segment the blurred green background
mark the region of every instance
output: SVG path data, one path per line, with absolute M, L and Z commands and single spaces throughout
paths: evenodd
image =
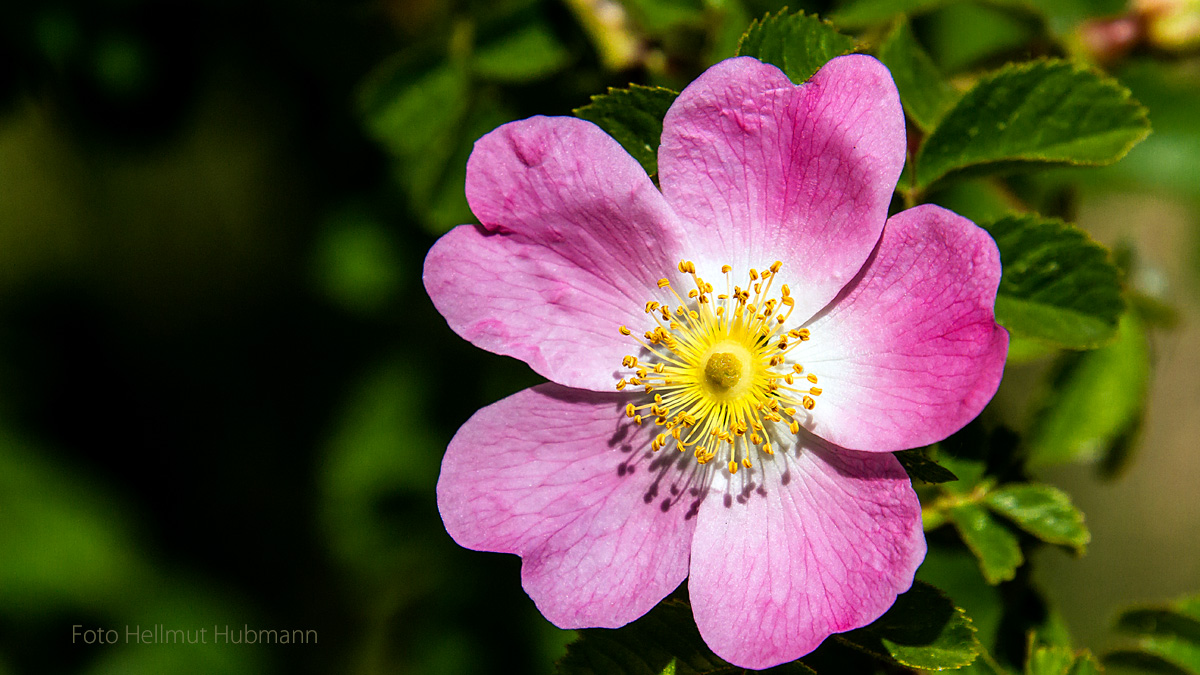
M 636 81 L 680 88 L 712 62 L 730 55 L 749 20 L 784 3 L 755 0 L 568 0 L 297 2 L 68 0 L 5 5 L 0 11 L 0 673 L 424 673 L 550 672 L 573 634 L 550 627 L 520 589 L 517 558 L 460 550 L 442 530 L 433 495 L 442 449 L 459 425 L 477 408 L 538 381 L 524 365 L 482 353 L 455 337 L 432 308 L 419 282 L 423 255 L 439 233 L 472 219 L 462 196 L 464 164 L 474 139 L 503 122 L 536 114 L 568 114 L 595 93 Z M 1117 482 L 1103 483 L 1084 465 L 1046 469 L 1045 478 L 1069 490 L 1088 516 L 1095 540 L 1083 561 L 1046 549 L 1036 571 L 1084 646 L 1105 645 L 1107 618 L 1120 603 L 1173 596 L 1200 587 L 1200 514 L 1193 487 L 1200 482 L 1196 237 L 1200 184 L 1200 69 L 1194 54 L 1146 49 L 1105 64 L 1150 108 L 1155 134 L 1111 169 L 1050 174 L 1033 192 L 1110 244 L 1134 242 L 1139 289 L 1180 307 L 1181 326 L 1153 343 L 1157 364 L 1139 457 Z M 1083 18 L 1123 9 L 1123 4 L 1052 2 L 1044 14 L 953 1 L 916 18 L 914 26 L 943 69 L 960 77 L 1014 58 L 1069 50 Z M 126 626 L 192 629 L 211 626 L 316 630 L 318 645 L 126 645 Z M 1024 388 L 1046 369 L 1037 362 L 1011 369 L 1000 402 L 1018 424 L 1028 405 Z M 120 631 L 120 645 L 71 644 L 75 624 Z M 789 4 L 827 14 L 828 2 Z

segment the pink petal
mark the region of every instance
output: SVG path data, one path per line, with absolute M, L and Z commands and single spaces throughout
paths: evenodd
M 795 352 L 795 359 L 818 377 L 822 394 L 818 397 L 809 428 L 822 437 L 844 447 L 870 451 L 892 451 L 925 445 L 943 439 L 973 419 L 993 396 L 1001 380 L 1009 336 L 995 322 L 993 309 L 1001 271 L 998 249 L 989 235 L 970 221 L 936 205 L 922 205 L 890 218 L 878 247 L 861 274 L 831 306 L 810 324 L 812 339 Z
M 481 348 L 525 360 L 534 370 L 559 384 L 611 392 L 624 354 L 636 353 L 636 344 L 617 332 L 620 325 L 640 326 L 647 320 L 642 311 L 646 301 L 658 296 L 656 280 L 671 273 L 680 259 L 680 234 L 673 213 L 639 164 L 617 143 L 592 123 L 572 118 L 537 117 L 501 126 L 478 141 L 467 165 L 466 197 L 483 227 L 460 226 L 439 240 L 426 257 L 424 280 L 428 294 L 454 331 Z
M 919 502 L 904 470 L 893 456 L 840 450 L 804 433 L 798 451 L 761 462 L 760 487 L 736 488 L 724 499 L 711 494 L 701 506 L 693 543 L 689 588 L 694 615 L 705 642 L 721 657 L 742 668 L 764 668 L 799 658 L 816 648 L 830 634 L 865 626 L 887 611 L 898 594 L 908 589 L 925 554 Z M 744 472 L 739 472 L 731 485 L 737 486 Z
M 437 488 L 438 507 L 446 528 L 456 542 L 467 548 L 521 555 L 523 587 L 546 618 L 562 628 L 617 627 L 640 617 L 668 594 L 686 577 L 696 498 L 681 482 L 675 467 L 680 455 L 650 453 L 648 434 L 659 430 L 655 426 L 635 427 L 622 410 L 628 396 L 599 394 L 546 384 L 523 391 L 478 411 L 455 435 L 444 458 Z
M 906 143 L 904 119 L 896 88 L 886 67 L 869 56 L 851 55 L 832 59 L 803 86 L 792 86 L 780 70 L 747 57 L 726 60 L 708 70 L 682 92 L 667 114 L 658 160 L 663 195 L 688 226 L 697 259 L 716 265 L 727 263 L 740 270 L 785 261 L 783 277 L 796 291 L 798 317 L 808 317 L 827 304 L 859 270 L 879 238 L 904 160 Z

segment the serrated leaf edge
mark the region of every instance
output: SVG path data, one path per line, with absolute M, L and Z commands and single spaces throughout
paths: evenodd
M 1057 158 L 1037 157 L 1036 153 L 1026 157 L 979 161 L 947 171 L 927 181 L 920 181 L 920 165 L 927 143 L 923 143 L 914 160 L 914 181 L 920 189 L 927 190 L 948 176 L 971 168 L 1003 163 L 1030 164 L 1039 164 L 1094 167 L 1110 165 L 1125 157 L 1132 148 L 1146 138 L 1152 130 L 1148 109 L 1133 97 L 1132 91 L 1115 78 L 1089 66 L 1066 60 L 1043 57 L 1025 62 L 1005 65 L 984 75 L 969 89 L 963 92 L 955 103 L 943 115 L 937 126 L 927 134 L 926 140 L 933 137 L 944 120 L 955 112 L 969 94 L 977 88 L 1000 77 L 1024 71 L 1032 72 L 1036 69 L 1065 66 L 1073 73 L 1087 73 L 1112 84 L 1122 102 L 1131 101 L 1137 105 L 1137 121 L 1145 123 L 1141 133 L 1130 141 L 1112 159 L 1100 161 L 1074 161 Z

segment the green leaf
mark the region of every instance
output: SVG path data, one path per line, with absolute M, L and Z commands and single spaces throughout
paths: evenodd
M 1007 66 L 983 78 L 959 100 L 920 147 L 916 161 L 916 182 L 923 188 L 952 173 L 968 169 L 978 172 L 993 172 L 1030 164 L 1099 166 L 1117 161 L 1150 132 L 1146 110 L 1117 81 L 1066 61 L 1044 60 Z
M 914 449 L 894 453 L 895 456 L 911 477 L 930 484 L 936 484 L 957 481 L 958 477 L 951 471 L 926 457 L 920 449 Z
M 1042 466 L 1069 461 L 1098 459 L 1129 442 L 1131 433 L 1139 427 L 1149 383 L 1150 360 L 1144 332 L 1131 312 L 1121 319 L 1117 341 L 1097 350 L 1066 356 L 1049 379 L 1047 397 L 1036 414 L 1027 440 L 1030 466 Z
M 466 73 L 449 62 L 443 62 L 431 68 L 423 69 L 403 61 L 387 62 L 369 76 L 360 93 L 359 104 L 368 132 L 394 155 L 404 158 L 420 157 L 431 152 L 448 157 L 455 130 L 467 113 L 469 106 L 469 80 Z
M 1117 629 L 1140 637 L 1136 649 L 1123 649 L 1107 653 L 1101 658 L 1105 665 L 1134 667 L 1146 672 L 1191 675 L 1200 675 L 1200 595 L 1180 599 L 1165 607 L 1136 607 L 1125 610 L 1118 618 Z
M 558 674 L 563 675 L 659 675 L 665 673 L 680 675 L 699 675 L 703 673 L 732 673 L 741 671 L 711 652 L 700 637 L 690 608 L 686 603 L 667 599 L 637 621 L 615 630 L 587 629 L 580 631 L 580 638 L 568 646 L 567 654 L 558 664 Z M 812 670 L 797 661 L 772 670 L 781 674 L 815 675 Z
M 1003 270 L 996 302 L 996 320 L 1015 334 L 1038 339 L 1062 347 L 1080 349 L 1097 347 L 1113 337 L 1124 308 L 1119 270 L 1111 262 L 1106 249 L 1090 240 L 1082 230 L 1061 221 L 1033 215 L 1012 215 L 983 226 L 995 239 L 1000 252 Z
M 508 82 L 524 82 L 541 78 L 559 71 L 570 62 L 570 54 L 554 34 L 549 25 L 541 20 L 524 24 L 512 31 L 479 45 L 474 55 L 473 68 L 478 75 L 487 79 Z
M 622 145 L 634 158 L 638 160 L 651 176 L 657 174 L 657 150 L 661 139 L 663 118 L 678 94 L 670 89 L 633 84 L 627 89 L 609 88 L 608 93 L 591 96 L 591 103 L 573 111 L 576 116 L 594 123 L 601 127 Z
M 1157 675 L 1199 675 L 1200 671 L 1193 671 L 1155 655 L 1134 649 L 1120 649 L 1107 652 L 1101 658 L 1102 663 L 1108 668 L 1133 670 L 1142 673 Z
M 1091 537 L 1084 523 L 1084 516 L 1071 502 L 1067 494 L 1049 485 L 1028 483 L 1004 485 L 988 493 L 985 499 L 987 505 L 994 511 L 1010 519 L 1022 529 L 1048 543 L 1070 546 L 1079 554 L 1083 553 Z
M 809 79 L 820 67 L 833 58 L 854 51 L 855 43 L 853 39 L 836 31 L 831 24 L 812 15 L 807 15 L 802 12 L 787 14 L 782 10 L 774 15 L 767 14 L 763 19 L 754 21 L 743 35 L 739 43 L 737 55 L 754 57 L 778 67 L 795 83 L 800 84 Z
M 909 15 L 930 11 L 948 3 L 952 0 L 853 0 L 848 2 L 833 15 L 832 19 L 837 25 L 849 28 L 857 28 L 873 24 L 880 24 L 891 20 L 900 15 Z
M 976 556 L 985 579 L 990 584 L 997 584 L 1014 578 L 1016 569 L 1025 561 L 1016 536 L 990 515 L 986 509 L 977 504 L 962 504 L 949 509 L 949 518 L 955 526 L 966 545 Z
M 1069 675 L 1102 675 L 1103 669 L 1092 654 L 1086 651 L 1078 657 L 1069 672 Z
M 624 4 L 639 24 L 652 34 L 663 35 L 682 27 L 703 25 L 704 21 L 706 3 L 701 0 L 622 0 Z
M 925 132 L 932 130 L 958 97 L 957 91 L 946 81 L 933 62 L 917 41 L 907 20 L 898 21 L 879 48 L 877 56 L 890 70 L 899 92 L 906 113 Z
M 1074 655 L 1070 649 L 1057 646 L 1040 646 L 1033 648 L 1025 667 L 1025 675 L 1068 675 L 1074 661 Z
M 918 570 L 916 579 L 932 584 L 947 594 L 957 606 L 961 607 L 970 617 L 981 645 L 994 645 L 1004 609 L 1002 595 L 997 587 L 985 583 L 975 556 L 964 547 L 955 542 L 938 538 L 940 541 L 931 541 L 924 561 Z
M 943 593 L 931 585 L 917 581 L 909 591 L 899 596 L 893 606 L 879 619 L 867 627 L 839 635 L 839 640 L 886 661 L 893 661 L 909 668 L 928 670 L 955 669 L 971 663 L 982 650 L 973 625 L 963 610 L 959 608 Z
M 1125 610 L 1118 618 L 1116 626 L 1119 631 L 1136 635 L 1161 636 L 1169 636 L 1176 637 L 1200 644 L 1200 617 L 1192 616 L 1171 608 L 1150 607 L 1152 608 L 1134 608 Z
M 488 128 L 476 133 L 478 120 L 485 118 L 495 119 L 492 107 L 481 105 L 473 112 L 469 73 L 448 61 L 423 69 L 406 62 L 387 63 L 370 76 L 360 95 L 360 105 L 368 133 L 382 145 L 394 159 L 392 170 L 394 178 L 429 231 L 440 234 L 471 218 L 462 190 L 466 158 L 475 139 Z
M 381 311 L 394 296 L 407 275 L 403 273 L 404 267 L 386 226 L 367 212 L 361 209 L 345 208 L 328 216 L 323 224 L 314 248 L 313 276 L 319 289 L 330 300 L 341 308 L 363 315 Z

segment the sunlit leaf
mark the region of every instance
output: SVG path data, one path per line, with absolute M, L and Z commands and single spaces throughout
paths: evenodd
M 982 173 L 1009 169 L 1022 165 L 1105 165 L 1118 160 L 1150 132 L 1146 110 L 1117 81 L 1065 61 L 1044 60 L 1007 66 L 981 79 L 959 99 L 921 146 L 916 161 L 916 183 L 925 187 L 953 172 L 969 169 Z
M 1025 675 L 1068 675 L 1074 662 L 1075 658 L 1070 649 L 1057 646 L 1037 646 L 1032 651 L 1025 666 Z
M 622 0 L 638 24 L 654 35 L 663 34 L 680 27 L 701 25 L 704 21 L 706 3 L 701 0 Z
M 831 18 L 837 25 L 852 28 L 884 23 L 900 15 L 910 15 L 930 11 L 953 0 L 851 0 L 843 4 Z
M 938 670 L 959 668 L 974 661 L 982 648 L 976 636 L 974 626 L 964 612 L 939 590 L 923 582 L 915 582 L 911 589 L 898 597 L 895 604 L 879 619 L 867 627 L 839 635 L 838 639 L 886 661 L 893 661 L 910 668 L 928 670 Z
M 1106 249 L 1090 240 L 1083 231 L 1067 223 L 1034 215 L 1013 215 L 983 225 L 996 240 L 1003 268 L 996 304 L 996 320 L 1015 334 L 1033 338 L 1058 346 L 1078 349 L 1093 348 L 1112 338 L 1124 308 L 1119 272 L 1110 260 Z
M 916 40 L 907 20 L 899 20 L 879 47 L 877 56 L 889 69 L 899 91 L 903 108 L 924 132 L 933 129 L 941 118 L 953 105 L 958 96 L 957 92 L 944 78 L 925 51 Z
M 1139 423 L 1149 382 L 1150 364 L 1148 349 L 1142 328 L 1132 314 L 1126 314 L 1120 321 L 1118 340 L 1097 350 L 1066 356 L 1050 379 L 1045 401 L 1036 415 L 1027 441 L 1031 465 L 1044 465 L 1068 461 L 1093 460 L 1103 457 L 1115 444 L 1121 443 L 1130 430 Z
M 1136 648 L 1121 649 L 1103 654 L 1102 661 L 1107 665 L 1115 665 L 1136 668 L 1145 672 L 1173 675 L 1200 675 L 1200 595 L 1180 599 L 1166 606 L 1152 607 L 1135 607 L 1125 610 L 1117 619 L 1117 629 L 1139 638 Z
M 1048 543 L 1070 546 L 1081 555 L 1092 536 L 1084 524 L 1084 516 L 1071 502 L 1067 494 L 1049 485 L 1028 483 L 1013 483 L 989 491 L 985 499 L 987 505 L 994 511 L 1008 518 L 1024 530 Z
M 518 28 L 482 43 L 476 49 L 472 66 L 476 74 L 486 79 L 511 82 L 523 82 L 538 79 L 554 73 L 565 67 L 570 62 L 570 54 L 554 34 L 549 25 L 541 20 L 521 24 Z
M 790 14 L 781 11 L 753 22 L 743 35 L 738 48 L 738 56 L 751 56 L 780 68 L 796 85 L 805 82 L 823 65 L 832 58 L 852 52 L 856 46 L 853 38 L 837 32 L 831 24 L 816 17 L 799 12 Z
M 657 172 L 657 150 L 662 136 L 662 119 L 679 93 L 660 87 L 649 87 L 635 84 L 626 89 L 610 88 L 606 94 L 592 96 L 589 104 L 573 111 L 575 115 L 598 125 L 621 144 L 653 177 Z
M 983 507 L 977 504 L 963 504 L 949 509 L 949 518 L 968 547 L 976 556 L 985 579 L 990 585 L 1013 579 L 1017 568 L 1025 561 L 1016 536 L 997 520 Z

